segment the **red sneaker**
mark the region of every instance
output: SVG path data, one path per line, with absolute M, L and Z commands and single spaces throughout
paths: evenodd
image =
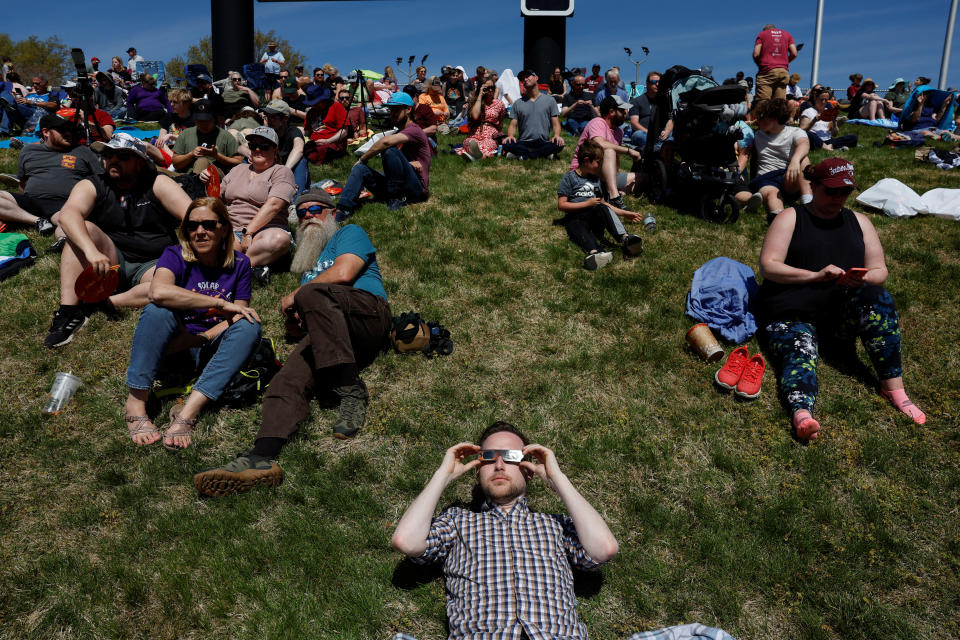
M 735 390 L 750 356 L 746 347 L 738 347 L 731 352 L 726 362 L 721 369 L 716 372 L 715 377 L 715 382 L 724 389 L 731 390 Z
M 757 354 L 750 358 L 745 367 L 736 388 L 735 392 L 738 396 L 751 399 L 755 398 L 760 394 L 761 390 L 762 379 L 765 371 L 765 360 L 761 355 Z

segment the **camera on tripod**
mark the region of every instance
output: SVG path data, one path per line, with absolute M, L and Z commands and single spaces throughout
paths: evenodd
M 93 96 L 93 89 L 89 75 L 88 76 L 84 52 L 81 48 L 72 48 L 71 54 L 77 74 L 76 85 L 74 90 L 82 100 Z

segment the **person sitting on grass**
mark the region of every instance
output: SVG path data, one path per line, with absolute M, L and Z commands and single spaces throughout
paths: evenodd
M 150 74 L 144 73 L 140 78 L 140 84 L 132 87 L 127 95 L 126 108 L 128 118 L 140 121 L 158 121 L 162 116 L 171 113 L 172 108 L 165 93 L 158 88 L 156 78 Z
M 218 400 L 226 386 L 250 355 L 260 336 L 260 317 L 249 305 L 251 297 L 251 267 L 246 256 L 234 250 L 234 237 L 225 205 L 217 198 L 198 198 L 190 204 L 178 230 L 179 244 L 167 247 L 159 259 L 150 287 L 149 302 L 141 312 L 134 336 L 125 382 L 129 390 L 124 417 L 131 438 L 139 447 L 160 441 L 161 433 L 147 415 L 146 403 L 159 367 L 167 356 L 185 352 L 189 357 L 188 368 L 202 372 L 185 402 L 175 404 L 170 413 L 170 427 L 163 436 L 164 446 L 171 449 L 183 449 L 190 445 L 193 426 L 204 407 Z
M 388 210 L 398 210 L 408 204 L 427 200 L 429 193 L 429 175 L 431 159 L 431 148 L 424 130 L 410 118 L 414 106 L 412 97 L 403 91 L 394 94 L 386 104 L 389 110 L 392 125 L 398 132 L 379 139 L 365 152 L 353 166 L 339 199 L 339 217 L 346 218 L 360 207 L 359 196 L 364 186 L 371 191 L 375 199 L 387 202 Z M 367 162 L 378 154 L 382 157 L 383 173 L 379 173 L 367 166 Z
M 954 94 L 947 95 L 938 108 L 932 104 L 934 94 L 931 87 L 924 89 L 922 84 L 920 91 L 909 114 L 903 114 L 901 121 L 903 126 L 906 130 L 923 132 L 924 136 L 931 137 L 941 137 L 943 133 L 950 133 L 939 129 L 939 124 L 952 103 Z M 950 139 L 955 137 L 951 134 Z
M 811 415 L 818 394 L 817 375 L 818 339 L 841 348 L 846 357 L 858 363 L 853 338 L 859 336 L 878 374 L 882 395 L 918 424 L 926 422 L 925 414 L 910 401 L 903 388 L 900 327 L 894 301 L 884 286 L 888 273 L 880 240 L 868 217 L 843 207 L 856 186 L 853 165 L 843 158 L 829 158 L 804 171 L 813 187 L 813 201 L 783 211 L 774 219 L 763 242 L 759 267 L 763 282 L 754 305 L 765 348 L 777 366 L 782 399 L 790 413 L 795 434 L 801 440 L 817 439 L 821 426 Z
M 601 251 L 598 242 L 603 236 L 605 229 L 621 245 L 624 258 L 634 258 L 642 252 L 642 238 L 627 232 L 619 218 L 632 222 L 642 222 L 641 214 L 625 210 L 612 204 L 605 198 L 600 179 L 601 168 L 606 159 L 606 150 L 595 140 L 585 140 L 577 150 L 578 166 L 563 176 L 558 187 L 558 209 L 566 215 L 554 222 L 564 226 L 571 241 L 576 244 L 587 254 L 583 262 L 583 267 L 588 270 L 594 270 L 604 267 L 612 261 L 613 255 L 608 251 Z
M 562 97 L 560 117 L 566 118 L 562 127 L 575 136 L 579 136 L 583 129 L 590 120 L 600 115 L 594 106 L 594 94 L 585 90 L 585 80 L 582 74 L 577 74 L 569 81 L 570 90 Z
M 813 94 L 813 105 L 801 113 L 799 127 L 807 132 L 809 141 L 812 149 L 822 149 L 830 150 L 856 147 L 859 139 L 854 133 L 841 137 L 836 119 L 837 110 L 827 102 L 832 96 L 832 91 L 821 88 Z M 821 119 L 827 116 L 827 120 Z
M 513 425 L 500 421 L 486 428 L 475 444 L 465 441 L 448 448 L 438 469 L 403 515 L 392 536 L 392 546 L 418 565 L 441 564 L 446 583 L 449 638 L 455 640 L 474 638 L 555 638 L 586 640 L 587 628 L 578 618 L 572 569 L 595 570 L 615 557 L 620 547 L 602 516 L 583 497 L 560 468 L 555 453 L 541 444 L 530 444 L 526 436 Z M 477 496 L 484 500 L 474 511 L 455 506 L 433 516 L 444 490 L 456 479 L 472 471 L 476 472 Z M 527 505 L 526 490 L 536 476 L 561 499 L 568 515 L 535 512 Z M 393 640 L 413 640 L 406 634 L 396 634 Z
M 297 251 L 290 270 L 303 273 L 300 287 L 282 298 L 279 309 L 286 319 L 288 337 L 301 338 L 284 365 L 272 380 L 263 398 L 262 422 L 252 450 L 221 467 L 204 470 L 194 476 L 194 486 L 201 495 L 222 496 L 246 491 L 259 484 L 275 486 L 283 480 L 283 470 L 273 461 L 308 416 L 311 398 L 334 397 L 339 399 L 339 415 L 332 428 L 335 439 L 353 438 L 364 425 L 369 396 L 359 373 L 374 361 L 382 351 L 392 325 L 392 317 L 376 256 L 376 251 L 365 231 L 355 224 L 339 225 L 333 198 L 322 189 L 310 189 L 295 202 L 300 224 L 297 237 Z
M 82 306 L 74 285 L 87 265 L 99 276 L 105 276 L 113 265 L 119 265 L 120 284 L 118 292 L 108 298 L 101 308 L 109 312 L 116 307 L 144 307 L 149 301 L 148 294 L 156 263 L 166 247 L 176 243 L 175 226 L 183 217 L 190 203 L 189 196 L 169 177 L 158 173 L 147 153 L 148 145 L 124 132 L 117 132 L 108 143 L 94 142 L 90 148 L 102 156 L 104 175 L 95 175 L 76 183 L 60 212 L 59 225 L 68 240 L 62 250 L 60 265 L 60 302 L 44 344 L 47 348 L 67 345 L 96 308 Z
M 25 145 L 18 156 L 16 177 L 19 181 L 20 193 L 0 192 L 0 221 L 34 226 L 41 235 L 48 235 L 54 232 L 59 219 L 59 213 L 74 186 L 86 177 L 102 173 L 103 169 L 99 159 L 88 147 L 77 144 L 78 133 L 76 125 L 56 114 L 46 114 L 40 120 L 39 125 L 42 141 Z
M 847 112 L 849 119 L 855 119 L 860 118 L 869 120 L 890 118 L 894 114 L 899 114 L 903 110 L 896 108 L 891 101 L 876 94 L 876 83 L 870 78 L 864 80 L 858 91 L 851 99 Z
M 199 100 L 193 103 L 193 116 L 196 124 L 181 131 L 173 145 L 172 165 L 176 171 L 203 174 L 208 167 L 214 167 L 221 176 L 242 162 L 243 158 L 238 149 L 238 142 L 228 131 L 217 126 L 212 105 L 206 100 Z
M 465 139 L 461 148 L 456 151 L 469 161 L 473 161 L 495 156 L 498 148 L 498 143 L 494 136 L 501 134 L 503 121 L 506 114 L 506 109 L 502 101 L 495 99 L 496 88 L 492 80 L 486 79 L 476 93 L 472 94 L 468 106 L 469 125 L 471 129 L 470 135 Z
M 809 165 L 808 155 L 810 144 L 805 132 L 797 127 L 785 126 L 791 112 L 785 99 L 778 98 L 755 103 L 758 128 L 755 134 L 754 145 L 756 161 L 756 174 L 749 186 L 751 193 L 759 193 L 762 198 L 770 220 L 784 209 L 783 195 L 800 194 L 801 203 L 809 203 L 812 198 L 809 182 L 803 176 L 803 169 Z
M 169 99 L 172 109 L 171 114 L 164 114 L 159 120 L 160 130 L 154 145 L 159 149 L 170 152 L 180 133 L 187 129 L 196 125 L 193 112 L 193 103 L 189 91 L 185 89 L 176 89 L 170 92 Z
M 268 285 L 270 280 L 270 266 L 289 252 L 292 237 L 288 228 L 287 211 L 297 189 L 293 172 L 279 161 L 278 147 L 279 141 L 276 133 L 271 127 L 258 127 L 247 135 L 247 144 L 250 150 L 250 162 L 235 166 L 221 183 L 221 197 L 227 206 L 240 251 L 249 258 L 254 277 L 259 285 Z
M 322 164 L 346 155 L 348 115 L 346 108 L 339 102 L 334 100 L 334 95 L 329 88 L 323 85 L 312 85 L 307 88 L 307 96 L 304 104 L 309 107 L 303 131 L 307 141 L 304 152 L 310 163 Z M 280 105 L 276 102 L 271 102 L 268 108 L 276 110 Z
M 508 158 L 531 159 L 536 158 L 555 157 L 563 150 L 564 142 L 561 133 L 558 104 L 550 96 L 541 94 L 539 90 L 537 74 L 531 70 L 522 70 L 517 76 L 523 92 L 522 98 L 513 103 L 513 116 L 509 123 L 507 135 L 502 142 L 502 152 Z
M 626 156 L 635 162 L 641 158 L 640 151 L 622 146 L 624 131 L 621 127 L 626 120 L 630 105 L 615 94 L 601 100 L 598 108 L 601 116 L 591 120 L 583 130 L 578 141 L 578 147 L 588 140 L 595 142 L 603 149 L 603 160 L 601 172 L 606 193 L 613 206 L 622 209 L 624 205 L 622 191 L 632 192 L 636 177 L 634 172 L 619 172 L 620 156 Z M 571 163 L 571 170 L 576 170 L 578 166 L 578 156 L 575 149 Z

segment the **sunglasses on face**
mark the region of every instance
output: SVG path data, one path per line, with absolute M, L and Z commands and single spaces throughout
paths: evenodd
M 248 143 L 249 149 L 252 151 L 265 151 L 274 148 L 272 144 L 264 142 L 265 143 L 250 142 L 252 143 Z
M 853 191 L 853 187 L 828 187 L 824 186 L 824 190 L 827 195 L 832 197 L 839 196 L 849 196 Z
M 342 102 L 344 101 L 349 102 L 351 98 L 349 95 L 345 95 L 347 96 L 341 96 L 337 99 Z
M 518 463 L 522 461 L 524 456 L 522 450 L 492 449 L 490 450 L 484 450 L 480 452 L 479 459 L 484 462 L 490 462 L 495 461 L 498 456 L 506 463 Z
M 184 225 L 187 232 L 192 233 L 197 231 L 201 227 L 206 231 L 211 232 L 217 229 L 221 224 L 219 220 L 188 220 Z
M 297 213 L 298 217 L 302 219 L 309 214 L 315 217 L 319 216 L 329 208 L 327 207 L 316 205 L 312 205 L 312 206 L 300 208 L 297 209 Z

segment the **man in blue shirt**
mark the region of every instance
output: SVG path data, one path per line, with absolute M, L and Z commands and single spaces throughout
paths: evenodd
M 354 223 L 341 227 L 335 218 L 336 205 L 332 197 L 321 189 L 310 189 L 297 198 L 295 204 L 300 223 L 297 236 L 297 251 L 290 270 L 303 273 L 300 288 L 281 298 L 281 312 L 286 319 L 288 335 L 301 339 L 265 393 L 262 412 L 263 420 L 252 450 L 222 467 L 206 470 L 195 475 L 193 484 L 202 495 L 217 496 L 243 492 L 258 484 L 277 486 L 283 479 L 283 470 L 272 460 L 309 414 L 310 397 L 332 393 L 339 398 L 339 416 L 333 427 L 334 438 L 352 438 L 363 426 L 368 400 L 366 388 L 358 373 L 374 361 L 387 343 L 392 323 L 392 317 L 376 258 L 376 251 L 365 231 Z
M 604 98 L 614 95 L 619 96 L 624 102 L 628 102 L 628 96 L 625 90 L 620 87 L 621 82 L 619 73 L 616 69 L 612 68 L 606 72 L 604 85 L 597 90 L 594 95 L 594 101 L 597 106 Z

